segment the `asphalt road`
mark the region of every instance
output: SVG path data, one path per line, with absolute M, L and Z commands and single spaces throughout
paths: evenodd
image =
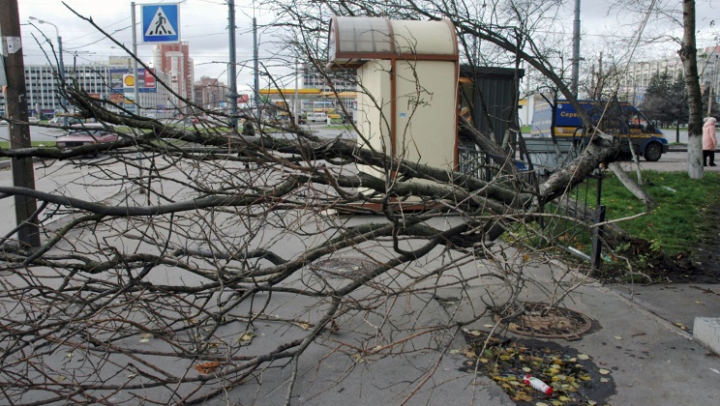
M 64 134 L 63 130 L 50 128 L 38 127 L 30 127 L 31 141 L 55 141 L 56 137 L 62 136 Z M 9 126 L 5 125 L 0 126 L 0 141 L 9 141 Z

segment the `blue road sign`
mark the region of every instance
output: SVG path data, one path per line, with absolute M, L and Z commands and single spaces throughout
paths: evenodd
M 162 4 L 146 4 L 142 5 L 142 19 L 143 43 L 165 43 L 180 42 L 179 4 L 170 4 L 164 3 Z

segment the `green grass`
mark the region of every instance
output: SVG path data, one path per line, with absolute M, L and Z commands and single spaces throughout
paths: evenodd
M 686 172 L 665 172 L 643 171 L 646 192 L 656 201 L 657 206 L 652 212 L 638 218 L 622 222 L 618 225 L 634 236 L 650 241 L 669 255 L 693 250 L 702 234 L 701 230 L 705 222 L 719 220 L 706 218 L 705 213 L 710 206 L 720 204 L 720 173 L 705 172 L 703 179 L 690 180 Z M 602 202 L 607 208 L 607 220 L 620 219 L 641 213 L 645 210 L 643 204 L 626 189 L 613 175 L 609 174 L 603 179 Z M 594 184 L 595 180 L 589 180 L 588 183 Z

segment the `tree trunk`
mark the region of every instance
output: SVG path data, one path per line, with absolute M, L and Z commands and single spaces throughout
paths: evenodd
M 703 178 L 702 155 L 702 97 L 700 88 L 697 64 L 697 53 L 695 31 L 696 23 L 695 4 L 695 0 L 683 0 L 683 23 L 684 29 L 681 47 L 678 53 L 683 63 L 687 87 L 690 114 L 688 126 L 688 174 L 691 179 L 699 179 Z

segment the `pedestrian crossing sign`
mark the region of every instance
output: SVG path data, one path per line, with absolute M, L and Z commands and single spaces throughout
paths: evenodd
M 180 41 L 179 10 L 179 4 L 175 3 L 164 3 L 162 4 L 146 4 L 142 5 L 142 19 L 143 43 L 171 43 Z

